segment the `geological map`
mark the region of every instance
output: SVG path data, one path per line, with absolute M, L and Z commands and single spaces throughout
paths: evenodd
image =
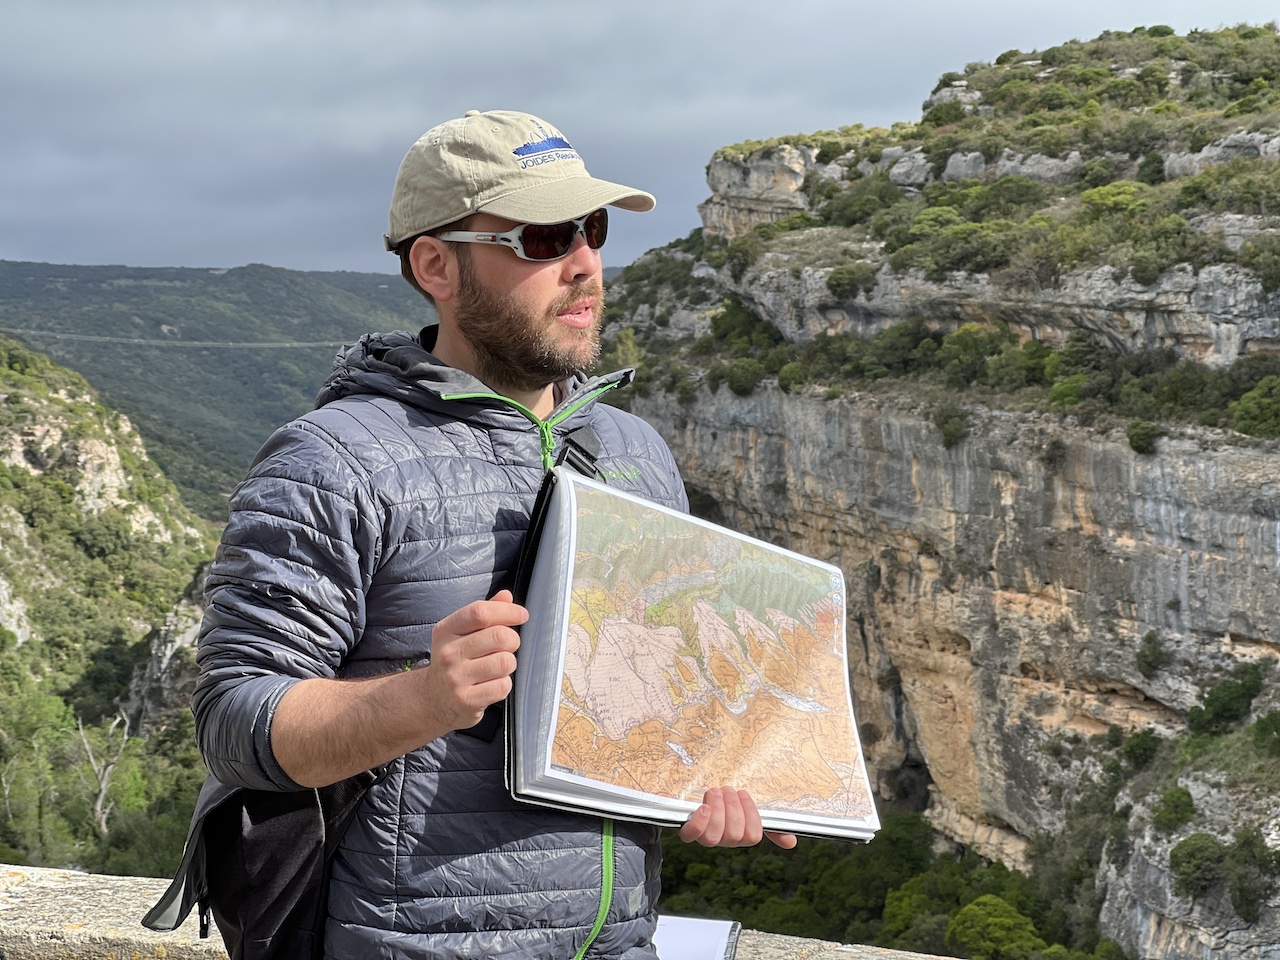
M 760 809 L 836 818 L 875 817 L 861 760 L 847 686 L 842 582 L 832 570 L 715 528 L 658 514 L 595 491 L 580 487 L 568 633 L 549 763 L 558 770 L 621 788 L 698 802 L 707 788 L 729 784 L 750 791 Z

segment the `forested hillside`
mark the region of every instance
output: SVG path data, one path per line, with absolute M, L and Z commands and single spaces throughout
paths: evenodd
M 0 329 L 88 377 L 106 402 L 128 414 L 147 441 L 149 450 L 192 508 L 211 520 L 225 517 L 225 500 L 259 446 L 274 428 L 308 409 L 339 345 L 374 330 L 417 329 L 430 320 L 429 306 L 397 276 L 335 272 L 303 273 L 256 264 L 227 270 L 71 266 L 0 261 Z
M 173 486 L 147 457 L 139 438 L 125 417 L 101 404 L 85 379 L 6 338 L 0 338 L 0 801 L 0 861 L 100 869 L 112 872 L 158 874 L 170 869 L 204 771 L 193 746 L 189 713 L 133 695 L 132 681 L 145 667 L 152 645 L 213 550 L 209 526 L 185 509 Z

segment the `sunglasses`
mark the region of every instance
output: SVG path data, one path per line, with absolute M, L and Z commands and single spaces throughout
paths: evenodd
M 520 258 L 531 261 L 546 261 L 558 259 L 567 255 L 578 235 L 583 236 L 589 248 L 596 250 L 603 246 L 607 236 L 608 214 L 606 208 L 600 208 L 579 218 L 555 224 L 522 224 L 505 233 L 459 231 L 448 231 L 438 235 L 439 239 L 452 242 L 505 244 Z

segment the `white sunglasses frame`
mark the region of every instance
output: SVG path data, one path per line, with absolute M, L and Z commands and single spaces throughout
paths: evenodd
M 589 244 L 584 226 L 588 219 L 598 213 L 604 216 L 604 233 L 607 240 L 608 224 L 608 208 L 600 207 L 578 218 L 553 224 L 535 224 L 523 223 L 505 233 L 465 231 L 449 231 L 436 235 L 439 239 L 450 242 L 476 243 L 506 245 L 520 258 L 527 261 L 544 263 L 562 259 L 572 250 L 574 240 L 580 235 Z M 523 231 L 528 226 L 557 226 L 562 223 L 572 223 L 576 229 L 568 249 L 560 256 L 548 258 L 534 258 L 526 254 L 523 243 Z

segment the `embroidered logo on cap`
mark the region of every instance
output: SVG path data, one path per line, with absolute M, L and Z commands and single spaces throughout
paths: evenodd
M 547 129 L 533 120 L 539 139 L 531 140 L 516 148 L 512 153 L 520 159 L 520 168 L 527 168 L 560 160 L 581 160 L 580 156 L 568 141 L 557 131 Z

